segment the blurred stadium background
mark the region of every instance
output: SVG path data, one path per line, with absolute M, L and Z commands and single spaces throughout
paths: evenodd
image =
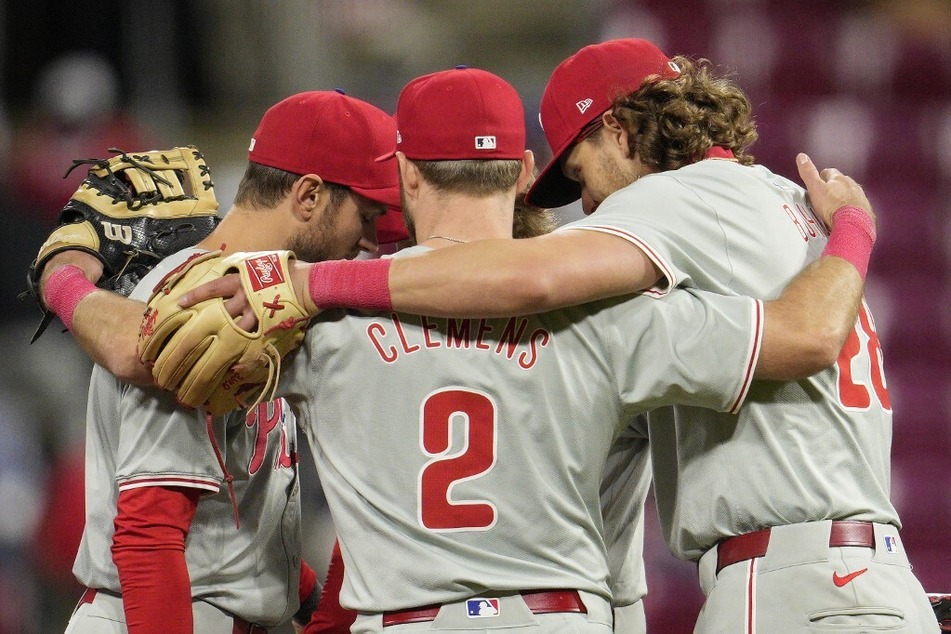
M 836 166 L 863 183 L 879 215 L 880 233 L 866 296 L 878 319 L 894 410 L 893 497 L 904 520 L 903 537 L 918 575 L 930 592 L 951 591 L 951 326 L 951 212 L 951 0 L 282 0 L 227 0 L 67 3 L 58 0 L 0 1 L 0 212 L 3 218 L 3 304 L 0 374 L 0 634 L 62 631 L 80 591 L 69 571 L 82 525 L 82 439 L 89 364 L 68 337 L 53 330 L 32 346 L 26 346 L 39 317 L 35 306 L 16 300 L 29 263 L 82 174 L 61 179 L 72 159 L 102 156 L 112 144 L 134 150 L 195 143 L 213 168 L 221 209 L 228 209 L 244 165 L 249 137 L 265 107 L 298 90 L 341 88 L 392 112 L 401 86 L 413 76 L 462 64 L 484 68 L 507 78 L 524 96 L 532 146 L 541 164 L 550 157 L 535 116 L 547 77 L 556 64 L 585 44 L 617 37 L 640 36 L 654 40 L 668 53 L 710 58 L 720 71 L 731 72 L 752 98 L 761 136 L 752 153 L 773 170 L 795 179 L 794 153 L 806 150 L 821 167 Z M 646 606 L 652 632 L 689 632 L 701 601 L 694 565 L 674 560 L 665 549 L 650 508 L 646 550 L 649 590 Z M 308 559 L 322 572 L 333 536 L 312 465 L 304 460 Z M 578 217 L 578 208 L 561 209 L 562 218 Z

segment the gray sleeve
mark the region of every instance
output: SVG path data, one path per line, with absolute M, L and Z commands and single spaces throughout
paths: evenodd
M 647 291 L 648 294 L 663 295 L 674 286 L 705 287 L 706 277 L 724 278 L 719 269 L 727 262 L 725 237 L 716 213 L 705 206 L 696 195 L 670 175 L 656 174 L 644 177 L 632 185 L 609 196 L 593 214 L 564 226 L 558 230 L 583 230 L 600 232 L 618 236 L 644 252 L 658 267 L 665 279 Z
M 663 298 L 635 297 L 613 307 L 611 311 L 615 318 L 602 331 L 608 338 L 605 348 L 611 351 L 611 360 L 619 385 L 619 392 L 631 415 L 665 405 L 680 404 L 702 407 L 733 413 L 739 408 L 748 390 L 761 346 L 763 310 L 762 302 L 747 297 L 727 297 L 692 289 L 675 289 Z
M 172 395 L 153 388 L 138 388 L 129 386 L 120 400 L 121 422 L 116 450 L 116 480 L 121 490 L 147 486 L 183 486 L 217 492 L 223 477 L 202 411 L 185 408 L 177 404 Z M 221 427 L 220 421 L 215 420 L 216 430 Z

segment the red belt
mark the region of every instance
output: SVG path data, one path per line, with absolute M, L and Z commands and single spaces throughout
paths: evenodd
M 725 567 L 738 562 L 760 557 L 766 554 L 769 542 L 771 529 L 767 528 L 757 531 L 729 538 L 719 543 L 717 547 L 717 563 L 716 570 L 717 574 Z M 832 521 L 829 543 L 829 547 L 844 547 L 849 546 L 875 548 L 873 523 L 861 521 Z
M 80 600 L 80 604 L 91 604 L 94 600 L 97 593 L 97 590 L 93 588 L 87 588 L 84 592 Z
M 232 634 L 267 634 L 268 630 L 260 626 L 252 624 L 238 617 L 233 617 L 233 625 Z M 107 592 L 88 587 L 84 592 L 80 600 L 80 604 L 92 604 L 98 592 Z M 114 596 L 120 596 L 113 593 L 107 593 Z
M 577 590 L 553 590 L 551 591 L 531 591 L 521 593 L 521 597 L 532 613 L 539 614 L 571 612 L 578 613 L 587 613 L 587 610 Z M 415 608 L 391 612 L 383 613 L 383 627 L 411 623 L 433 621 L 438 615 L 441 605 L 433 605 Z

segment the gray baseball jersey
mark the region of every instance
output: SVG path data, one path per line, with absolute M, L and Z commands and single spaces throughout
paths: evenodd
M 208 493 L 200 501 L 186 543 L 186 557 L 194 599 L 205 601 L 255 624 L 275 625 L 290 618 L 297 608 L 300 559 L 299 483 L 297 469 L 296 420 L 286 403 L 279 400 L 214 420 L 214 435 L 225 466 L 232 476 L 241 525 L 237 528 L 223 472 L 209 437 L 203 412 L 178 406 L 173 395 L 159 390 L 126 385 L 97 365 L 91 378 L 87 415 L 85 483 L 86 524 L 73 570 L 77 579 L 86 586 L 120 592 L 120 584 L 110 550 L 119 491 L 144 486 L 176 486 L 197 488 Z M 131 297 L 146 300 L 156 282 L 195 251 L 190 249 L 165 259 L 141 282 Z
M 828 519 L 855 519 L 898 525 L 898 517 L 889 499 L 889 457 L 892 433 L 891 407 L 882 369 L 881 348 L 868 307 L 863 305 L 857 324 L 834 367 L 798 382 L 754 382 L 739 413 L 729 414 L 685 406 L 658 409 L 648 416 L 655 488 L 662 528 L 669 546 L 677 557 L 696 560 L 721 539 L 765 527 Z M 651 290 L 662 296 L 671 285 L 694 287 L 725 294 L 769 298 L 777 296 L 798 271 L 819 256 L 826 242 L 825 231 L 808 206 L 803 188 L 759 166 L 745 167 L 731 161 L 707 160 L 676 170 L 647 176 L 608 197 L 595 213 L 560 229 L 602 231 L 623 237 L 644 250 L 664 273 L 668 281 Z
M 624 430 L 611 447 L 602 478 L 601 500 L 604 535 L 610 576 L 613 605 L 617 607 L 627 606 L 642 600 L 647 593 L 643 554 L 644 528 L 644 505 L 651 482 L 650 456 L 647 435 L 635 433 L 630 427 Z
M 574 588 L 611 599 L 600 506 L 602 473 L 614 441 L 637 413 L 674 401 L 729 411 L 742 401 L 759 346 L 761 302 L 680 291 L 660 301 L 644 297 L 611 300 L 539 315 L 506 319 L 444 319 L 398 314 L 369 317 L 329 310 L 318 317 L 296 359 L 284 370 L 279 391 L 298 411 L 298 421 L 309 440 L 338 533 L 346 568 L 340 603 L 360 611 L 379 612 L 461 600 L 485 591 Z

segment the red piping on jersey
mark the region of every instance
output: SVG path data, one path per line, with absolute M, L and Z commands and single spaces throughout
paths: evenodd
M 220 490 L 220 486 L 217 480 L 205 479 L 195 476 L 189 477 L 161 475 L 149 475 L 130 478 L 120 481 L 119 486 L 119 492 L 136 488 L 158 486 L 177 486 L 193 488 L 198 488 L 216 493 Z
M 748 567 L 747 598 L 747 611 L 746 618 L 747 618 L 745 631 L 749 634 L 754 634 L 755 630 L 755 587 L 756 565 L 757 560 L 755 558 L 750 560 Z
M 236 528 L 240 528 L 239 511 L 233 484 L 234 477 L 228 470 L 225 464 L 221 453 L 215 438 L 213 428 L 213 416 L 206 411 L 205 413 L 206 421 L 206 428 L 212 447 L 228 488 L 229 496 L 232 506 L 235 520 Z
M 599 225 L 590 225 L 586 226 L 570 227 L 566 230 L 592 230 L 615 235 L 630 242 L 642 250 L 661 270 L 662 274 L 668 281 L 668 291 L 664 291 L 651 289 L 644 289 L 641 293 L 658 297 L 662 297 L 679 283 L 676 277 L 663 259 L 651 246 L 638 236 L 613 226 Z
M 745 398 L 753 378 L 756 364 L 762 343 L 763 317 L 763 306 L 761 300 L 754 300 L 754 323 L 755 329 L 753 335 L 753 343 L 746 369 L 738 395 L 728 411 L 731 415 L 735 413 Z

